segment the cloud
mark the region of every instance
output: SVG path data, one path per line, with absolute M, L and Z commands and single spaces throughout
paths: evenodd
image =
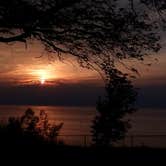
M 153 85 L 143 86 L 139 89 L 138 93 L 139 91 L 138 99 L 137 103 L 138 107 L 143 108 L 147 108 L 166 109 L 166 84 L 161 84 L 163 85 Z
M 68 84 L 62 83 L 57 84 L 59 85 L 53 86 L 45 86 L 45 87 L 37 85 L 36 86 L 32 85 L 27 86 L 13 86 L 0 88 L 1 93 L 0 94 L 0 105 L 4 104 L 23 105 L 60 105 L 65 106 L 63 105 L 70 106 L 87 106 L 89 105 L 94 106 L 99 95 L 103 95 L 104 91 L 103 87 L 98 86 L 93 84 L 86 84 L 84 83 L 80 84 L 72 83 Z
M 41 84 L 28 84 L 30 85 L 25 84 L 12 86 L 5 86 L 2 84 L 0 84 L 0 105 L 4 104 L 9 105 L 7 104 L 20 105 L 51 105 L 74 106 L 95 106 L 98 96 L 103 96 L 104 92 L 104 88 L 102 84 L 97 83 L 97 81 L 86 80 L 78 82 L 74 82 L 65 80 L 64 78 L 60 80 L 52 81 L 50 85 L 44 86 L 39 85 Z M 140 86 L 139 85 L 138 93 L 138 97 L 137 104 L 138 108 L 147 108 L 166 109 L 166 84 L 151 84 L 147 85 L 145 84 Z
M 48 70 L 53 73 L 51 74 L 56 76 L 55 79 L 46 80 L 47 86 L 39 86 L 39 81 L 36 75 L 31 75 L 31 71 L 43 69 L 47 68 L 50 64 L 47 58 L 47 55 L 41 58 L 34 58 L 40 56 L 42 51 L 38 46 L 34 45 L 26 50 L 24 46 L 16 45 L 10 46 L 1 45 L 0 50 L 0 104 L 14 104 L 47 105 L 95 105 L 98 96 L 104 93 L 104 90 L 102 82 L 98 73 L 83 69 L 79 68 L 79 67 L 73 59 L 69 59 L 69 61 L 64 63 L 58 62 L 51 62 L 51 66 Z M 155 62 L 148 57 L 144 63 L 149 63 L 153 62 L 151 68 L 141 64 L 140 65 L 134 61 L 130 66 L 136 66 L 140 72 L 141 78 L 136 79 L 135 86 L 140 87 L 139 94 L 137 104 L 139 107 L 152 108 L 166 108 L 166 75 L 165 77 L 166 70 L 165 66 L 166 62 L 165 54 L 166 50 L 162 50 L 164 51 L 156 56 L 159 61 Z

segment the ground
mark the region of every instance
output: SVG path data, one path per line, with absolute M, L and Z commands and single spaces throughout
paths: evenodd
M 112 165 L 114 162 L 114 165 L 120 164 L 123 165 L 138 165 L 151 164 L 160 165 L 159 163 L 163 163 L 162 165 L 165 165 L 166 161 L 166 149 L 139 148 L 87 148 L 62 146 L 56 147 L 58 146 L 50 145 L 34 146 L 30 145 L 32 146 L 20 147 L 13 146 L 11 147 L 7 147 L 2 150 L 1 148 L 1 161 L 5 159 L 5 162 L 11 162 L 11 160 L 14 166 L 14 164 L 18 164 L 20 163 L 22 165 L 26 164 L 33 165 L 37 165 L 44 164 L 49 166 L 54 165 L 80 165 Z

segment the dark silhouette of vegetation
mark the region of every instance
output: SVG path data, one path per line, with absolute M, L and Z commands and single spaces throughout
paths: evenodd
M 33 110 L 29 108 L 29 109 L 26 110 L 24 115 L 19 118 L 11 117 L 8 119 L 8 123 L 6 124 L 1 124 L 0 127 L 0 143 L 5 144 L 3 143 L 10 144 L 33 144 L 50 143 L 55 144 L 59 142 L 56 142 L 56 138 L 58 135 L 63 123 L 58 124 L 58 125 L 49 123 L 47 115 L 45 111 L 41 110 L 39 116 L 36 116 Z
M 136 111 L 136 109 L 134 105 L 136 99 L 137 93 L 132 84 L 127 78 L 126 75 L 122 74 L 122 73 L 115 69 L 113 70 L 108 70 L 106 74 L 107 74 L 107 81 L 105 89 L 106 89 L 106 96 L 103 98 L 99 98 L 98 102 L 97 103 L 97 115 L 93 122 L 92 130 L 93 138 L 95 145 L 100 146 L 111 146 L 116 142 L 119 140 L 124 138 L 126 133 L 130 126 L 129 120 L 124 120 L 124 116 L 135 111 Z
M 131 58 L 143 61 L 144 56 L 152 52 L 157 52 L 161 49 L 159 30 L 160 27 L 157 19 L 151 17 L 152 13 L 157 13 L 161 18 L 164 18 L 166 7 L 165 0 L 140 0 L 136 1 L 132 0 L 126 0 L 122 2 L 121 0 L 0 0 L 0 43 L 24 42 L 26 46 L 29 41 L 37 41 L 41 43 L 47 52 L 55 53 L 61 59 L 65 58 L 70 55 L 76 57 L 81 66 L 102 71 L 106 79 L 106 98 L 99 100 L 97 108 L 99 114 L 94 122 L 93 131 L 94 137 L 94 141 L 98 144 L 104 145 L 109 144 L 123 137 L 128 127 L 128 122 L 124 122 L 122 119 L 126 113 L 134 112 L 132 105 L 135 100 L 136 93 L 126 75 L 117 70 L 115 63 L 121 62 L 122 60 Z M 17 135 L 35 135 L 39 138 L 52 140 L 56 135 L 56 127 L 50 129 L 46 119 L 42 121 L 42 127 L 36 128 L 40 121 L 30 110 L 25 116 L 20 119 L 10 118 L 8 126 L 1 127 L 1 131 L 7 134 L 14 132 L 12 135 L 17 137 Z M 28 118 L 32 119 L 26 128 L 22 128 L 23 123 Z M 135 67 L 128 67 L 128 69 L 137 73 Z M 41 113 L 41 117 L 46 118 L 45 113 Z M 162 23 L 166 22 L 162 19 Z M 45 131 L 49 128 L 49 132 Z M 153 10 L 153 7 L 158 10 Z
M 132 0 L 126 0 L 122 2 L 121 0 L 29 0 L 0 0 L 0 42 L 4 43 L 23 42 L 28 44 L 28 41 L 37 40 L 44 46 L 47 52 L 57 53 L 58 57 L 62 59 L 66 57 L 62 55 L 71 55 L 77 58 L 80 64 L 85 67 L 98 69 L 102 69 L 101 63 L 106 60 L 108 61 L 110 66 L 114 67 L 114 62 L 117 61 L 129 58 L 133 58 L 141 60 L 150 52 L 157 52 L 160 48 L 159 40 L 160 39 L 157 33 L 159 31 L 159 27 L 155 20 L 149 15 L 149 8 L 152 4 L 152 1 L 148 1 L 140 0 L 136 1 Z M 165 0 L 160 1 L 156 0 L 154 1 L 161 12 L 165 11 Z M 138 7 L 142 5 L 141 9 Z

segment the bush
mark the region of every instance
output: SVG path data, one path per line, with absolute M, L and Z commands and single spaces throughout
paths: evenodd
M 57 139 L 56 139 L 59 133 L 59 132 L 63 125 L 63 123 L 57 124 L 53 124 L 49 123 L 48 117 L 46 112 L 43 110 L 41 110 L 39 116 L 36 116 L 34 111 L 30 108 L 25 111 L 24 115 L 18 118 L 12 117 L 9 118 L 7 124 L 0 124 L 0 142 L 4 144 L 4 143 L 11 144 L 9 143 L 16 144 L 34 144 L 47 143 L 51 143 L 58 144 Z

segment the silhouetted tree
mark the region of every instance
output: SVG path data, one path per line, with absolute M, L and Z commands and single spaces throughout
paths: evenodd
M 58 143 L 56 142 L 55 142 L 60 130 L 63 124 L 61 123 L 57 125 L 58 124 L 50 124 L 48 120 L 47 115 L 42 109 L 40 112 L 40 117 L 36 116 L 33 110 L 29 108 L 29 109 L 26 110 L 24 115 L 19 118 L 15 118 L 13 117 L 9 118 L 8 123 L 3 125 L 1 123 L 0 128 L 0 142 L 10 144 L 10 143 L 19 144 L 23 143 L 24 144 L 31 143 L 35 144 L 42 143 Z
M 49 123 L 47 114 L 45 114 L 47 113 L 43 110 L 40 111 L 39 120 L 36 126 L 37 130 L 41 136 L 42 136 L 50 141 L 55 141 L 55 138 L 58 136 L 59 132 L 59 131 L 63 125 L 63 123 L 58 124 L 60 125 L 51 124 Z
M 120 60 L 128 58 L 135 58 L 143 61 L 143 57 L 151 51 L 157 52 L 160 48 L 159 41 L 159 37 L 157 33 L 158 27 L 155 20 L 149 16 L 150 11 L 146 8 L 151 5 L 151 1 L 137 0 L 139 1 L 129 0 L 122 1 L 120 0 L 0 0 L 0 42 L 4 43 L 21 42 L 28 43 L 29 40 L 35 40 L 39 41 L 44 45 L 46 50 L 49 52 L 57 53 L 60 58 L 64 58 L 63 54 L 72 55 L 78 58 L 78 62 L 84 67 L 101 69 L 101 63 L 106 60 L 110 62 L 109 65 L 114 67 L 114 62 L 116 59 Z M 160 1 L 162 12 L 165 8 L 165 0 Z M 156 4 L 160 4 L 158 0 L 155 0 Z M 141 3 L 144 7 L 139 8 Z
M 163 14 L 166 14 L 165 12 L 166 10 L 166 1 L 164 0 L 152 0 L 154 1 L 150 0 L 140 0 L 141 2 L 142 3 L 146 5 L 148 7 L 149 7 L 150 10 L 156 9 L 154 10 L 160 13 L 157 13 L 161 15 L 160 16 Z M 135 0 L 131 0 L 133 1 Z
M 116 67 L 115 62 L 117 63 L 122 60 L 131 58 L 140 60 L 144 60 L 144 56 L 152 52 L 158 52 L 162 46 L 160 46 L 159 25 L 156 18 L 151 17 L 153 10 L 149 9 L 149 7 L 153 6 L 157 7 L 157 13 L 162 12 L 162 17 L 165 11 L 165 0 L 158 1 L 158 0 L 151 1 L 139 0 L 127 0 L 123 1 L 119 0 L 0 0 L 0 42 L 5 43 L 22 42 L 28 45 L 28 41 L 37 40 L 44 46 L 47 52 L 57 53 L 58 57 L 63 59 L 70 55 L 76 57 L 80 65 L 84 67 L 96 69 L 102 71 L 108 80 L 107 68 L 103 67 L 103 63 L 107 62 L 107 66 L 110 72 L 118 74 L 119 78 L 123 78 L 124 82 L 122 80 L 122 88 L 126 80 L 130 86 L 131 84 L 115 70 Z M 106 82 L 106 92 L 111 95 L 111 91 L 108 91 L 108 85 L 113 86 L 112 82 Z M 115 75 L 109 75 L 109 79 L 113 80 Z M 129 68 L 130 70 L 135 71 L 135 67 Z M 112 104 L 108 106 L 112 109 Z M 33 122 L 30 128 L 33 128 Z M 109 102 L 109 97 L 107 97 L 107 98 Z
M 130 126 L 129 120 L 124 120 L 124 116 L 127 114 L 131 113 L 136 110 L 134 106 L 137 94 L 136 91 L 131 83 L 124 74 L 115 69 L 114 70 L 110 70 L 106 72 L 107 76 L 106 91 L 106 96 L 103 98 L 99 98 L 99 99 L 97 103 L 97 115 L 93 122 L 92 130 L 94 143 L 98 146 L 110 146 L 117 141 L 125 137 L 125 135 L 127 131 Z

